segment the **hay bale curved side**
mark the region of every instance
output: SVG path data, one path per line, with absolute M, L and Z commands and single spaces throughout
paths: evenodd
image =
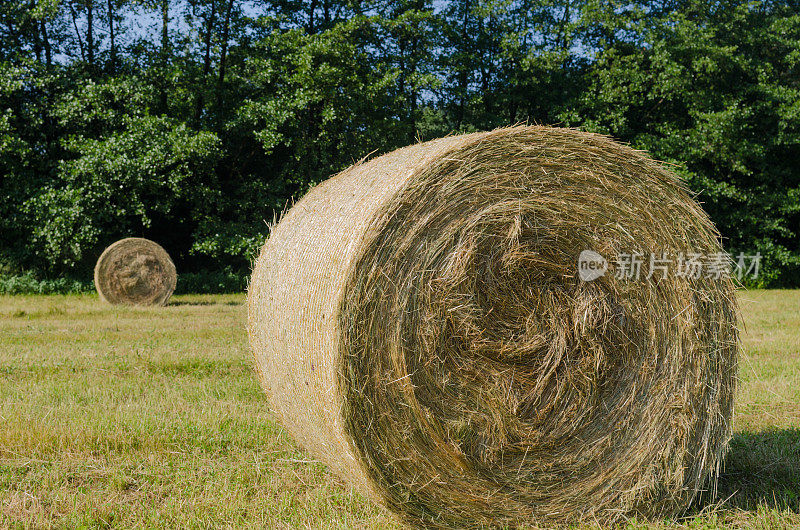
M 660 518 L 679 514 L 713 480 L 730 435 L 738 351 L 737 310 L 730 278 L 655 274 L 634 280 L 612 272 L 587 283 L 578 277 L 577 259 L 584 249 L 610 257 L 630 252 L 720 253 L 717 232 L 700 207 L 690 198 L 677 178 L 641 154 L 602 136 L 546 127 L 518 127 L 439 140 L 406 148 L 353 167 L 310 191 L 276 227 L 256 263 L 249 293 L 249 334 L 260 379 L 285 427 L 309 451 L 406 522 L 416 526 L 469 527 L 527 522 L 548 524 L 586 520 L 614 521 L 631 514 Z
M 158 244 L 150 240 L 142 238 L 125 238 L 114 243 L 105 249 L 99 258 L 94 270 L 94 282 L 100 298 L 108 303 L 115 304 L 146 306 L 164 306 L 176 288 L 177 279 L 176 268 L 166 251 Z

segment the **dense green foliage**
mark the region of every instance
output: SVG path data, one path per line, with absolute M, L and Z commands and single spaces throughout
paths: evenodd
M 90 280 L 81 280 L 62 277 L 53 279 L 38 279 L 31 270 L 23 274 L 13 275 L 0 274 L 0 295 L 37 294 L 67 294 L 90 293 L 95 291 L 94 283 Z M 240 293 L 246 290 L 248 283 L 248 275 L 227 270 L 182 272 L 178 277 L 175 294 L 227 294 Z
M 624 2 L 617 0 L 8 0 L 0 3 L 0 272 L 38 278 L 72 277 L 87 282 L 96 257 L 107 244 L 126 236 L 146 236 L 159 242 L 172 254 L 180 271 L 212 270 L 241 279 L 275 216 L 308 187 L 365 156 L 452 132 L 485 129 L 522 122 L 568 125 L 606 133 L 676 165 L 722 231 L 729 251 L 764 254 L 762 285 L 800 285 L 800 1 L 670 0 Z

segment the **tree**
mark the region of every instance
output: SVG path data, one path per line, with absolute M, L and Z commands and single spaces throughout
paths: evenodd
M 189 252 L 193 232 L 197 227 L 196 220 L 202 219 L 206 206 L 218 198 L 213 191 L 214 166 L 219 156 L 219 140 L 211 133 L 198 133 L 164 117 L 144 116 L 123 116 L 120 130 L 99 140 L 78 136 L 67 141 L 67 148 L 77 156 L 60 167 L 58 184 L 45 190 L 28 201 L 25 208 L 35 220 L 32 236 L 37 255 L 47 267 L 58 270 L 89 270 L 101 249 L 115 240 L 132 234 L 148 237 L 155 237 L 170 247 L 176 255 L 185 259 Z
M 726 246 L 734 252 L 762 253 L 765 259 L 763 285 L 796 285 L 800 279 L 800 174 L 797 169 L 800 158 L 800 114 L 796 111 L 800 95 L 800 19 L 797 6 L 779 2 L 745 2 L 730 0 L 721 3 L 693 0 L 673 4 L 679 11 L 651 10 L 647 3 L 633 8 L 627 17 L 611 17 L 589 11 L 585 25 L 606 28 L 597 32 L 598 59 L 585 76 L 586 90 L 579 114 L 565 114 L 566 121 L 611 134 L 653 154 L 656 158 L 675 163 L 722 232 Z
M 522 122 L 568 125 L 605 132 L 674 164 L 720 228 L 730 250 L 765 255 L 763 285 L 800 285 L 799 81 L 800 9 L 797 0 L 640 0 L 250 0 L 8 0 L 0 4 L 0 266 L 4 270 L 32 270 L 53 275 L 86 274 L 95 252 L 108 238 L 130 231 L 173 242 L 179 266 L 202 263 L 204 267 L 248 270 L 248 257 L 267 234 L 266 221 L 309 187 L 363 157 L 452 132 L 491 128 Z M 141 33 L 132 22 L 153 20 Z

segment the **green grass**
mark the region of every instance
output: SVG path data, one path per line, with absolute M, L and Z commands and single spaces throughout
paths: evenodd
M 398 527 L 388 516 L 340 482 L 296 447 L 274 420 L 251 368 L 244 325 L 245 315 L 242 295 L 177 296 L 167 308 L 143 309 L 109 307 L 88 294 L 64 296 L 0 296 L 0 527 L 162 527 L 375 528 Z M 658 525 L 663 527 L 720 528 L 725 527 L 788 528 L 800 525 L 800 291 L 755 291 L 741 294 L 747 329 L 736 420 L 736 435 L 716 494 L 697 506 L 685 520 Z M 630 528 L 646 527 L 631 521 Z

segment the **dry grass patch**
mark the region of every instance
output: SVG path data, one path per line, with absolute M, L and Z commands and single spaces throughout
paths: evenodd
M 178 296 L 166 308 L 121 308 L 100 303 L 95 296 L 0 297 L 0 527 L 241 528 L 397 528 L 396 524 L 367 500 L 351 491 L 296 447 L 274 420 L 252 370 L 245 338 L 243 296 Z M 718 495 L 695 509 L 686 520 L 659 523 L 659 528 L 795 528 L 800 526 L 800 421 L 793 406 L 800 402 L 800 291 L 755 291 L 740 295 L 748 330 L 744 337 L 745 351 L 732 450 L 724 468 Z M 653 526 L 631 521 L 629 528 L 649 528 Z

